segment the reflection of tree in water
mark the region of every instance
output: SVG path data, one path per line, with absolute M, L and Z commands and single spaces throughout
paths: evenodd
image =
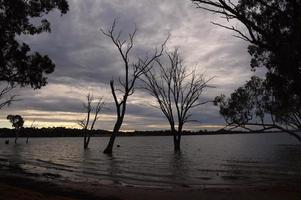
M 11 154 L 9 154 L 7 159 L 9 160 L 9 168 L 14 170 L 25 171 L 22 168 L 22 164 L 26 163 L 22 160 L 22 154 L 23 148 L 21 144 L 13 144 L 11 148 Z
M 81 160 L 79 163 L 78 168 L 82 174 L 80 174 L 80 176 L 86 178 L 91 179 L 98 182 L 102 182 L 106 183 L 107 181 L 111 181 L 116 184 L 120 183 L 119 182 L 118 178 L 116 178 L 120 176 L 120 166 L 119 166 L 117 158 L 112 155 L 100 154 L 102 155 L 96 154 L 90 149 L 86 149 L 85 151 L 84 148 L 81 152 L 80 157 L 81 155 Z
M 85 149 L 87 150 L 83 150 L 81 154 L 81 159 L 82 159 L 80 163 L 80 166 L 79 166 L 84 174 L 90 174 L 88 173 L 92 170 L 88 168 L 90 168 L 92 159 L 93 159 L 91 150 L 89 149 Z
M 114 184 L 118 184 L 121 182 L 118 180 L 118 176 L 120 176 L 120 172 L 121 172 L 118 162 L 117 158 L 112 155 L 106 155 L 107 160 L 108 164 L 107 170 L 109 175 L 109 176 L 114 183 Z
M 169 156 L 168 169 L 170 169 L 171 175 L 171 181 L 174 183 L 178 184 L 185 185 L 187 179 L 189 175 L 189 166 L 186 164 L 188 163 L 186 159 L 185 154 L 181 152 L 177 152 L 175 153 L 171 153 Z
M 301 182 L 301 145 L 275 145 L 273 151 L 270 153 L 268 158 L 264 158 L 258 159 L 253 161 L 248 159 L 238 160 L 227 160 L 227 164 L 224 166 L 226 171 L 220 178 L 227 183 L 229 182 L 234 183 L 252 183 L 255 181 L 259 182 L 274 181 L 278 182 L 283 180 L 284 182 L 288 180 Z

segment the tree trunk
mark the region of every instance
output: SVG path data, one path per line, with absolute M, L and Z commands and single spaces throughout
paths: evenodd
M 171 131 L 173 132 L 174 146 L 174 151 L 176 152 L 180 152 L 181 150 L 180 145 L 181 137 L 180 137 L 178 132 L 175 130 Z
M 174 146 L 174 151 L 176 152 L 180 152 L 181 150 L 180 146 L 180 142 L 181 140 L 179 138 L 175 141 Z
M 85 130 L 84 137 L 84 149 L 86 150 L 88 148 L 90 140 L 90 136 L 88 132 L 87 134 L 87 130 Z
M 87 136 L 87 141 L 86 148 L 88 148 L 91 136 L 90 138 L 90 135 Z
M 85 129 L 84 132 L 84 149 L 87 149 L 87 133 Z
M 15 145 L 17 142 L 19 133 L 19 129 L 15 129 L 15 134 L 16 132 L 15 137 Z
M 26 136 L 26 144 L 30 143 L 29 142 L 29 133 L 27 131 Z M 24 134 L 24 129 L 22 127 L 22 134 Z
M 111 136 L 110 135 L 110 139 L 109 142 L 107 146 L 103 152 L 105 154 L 112 154 L 114 143 L 115 139 L 118 134 L 122 124 L 123 118 L 124 117 L 118 117 L 117 122 L 115 124 L 114 129 Z

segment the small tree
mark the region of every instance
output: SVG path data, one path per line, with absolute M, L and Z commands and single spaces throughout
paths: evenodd
M 27 137 L 26 140 L 26 144 L 30 143 L 29 142 L 29 139 L 30 133 L 27 132 L 26 137 Z M 34 123 L 37 121 L 34 120 L 31 125 L 30 128 L 31 130 L 35 128 Z
M 87 102 L 83 104 L 84 109 L 86 110 L 87 116 L 85 119 L 79 121 L 78 124 L 83 128 L 84 132 L 84 149 L 87 149 L 89 144 L 91 135 L 90 135 L 88 130 L 92 131 L 94 128 L 96 122 L 99 118 L 99 114 L 100 112 L 104 107 L 104 103 L 103 98 L 98 99 L 98 100 L 95 106 L 92 105 L 94 100 L 94 96 L 89 93 L 87 96 Z M 94 117 L 90 115 L 93 115 L 93 110 L 94 112 Z M 91 117 L 93 117 L 92 123 L 91 121 Z M 91 122 L 90 129 L 89 127 L 90 121 Z
M 146 85 L 145 89 L 153 96 L 156 98 L 159 106 L 154 106 L 161 110 L 167 119 L 170 125 L 171 131 L 173 135 L 174 147 L 174 151 L 180 151 L 180 145 L 184 124 L 189 121 L 191 115 L 190 111 L 194 108 L 209 102 L 210 101 L 200 101 L 201 96 L 204 91 L 204 89 L 208 87 L 208 82 L 212 79 L 205 80 L 204 75 L 197 74 L 195 70 L 191 72 L 183 65 L 183 61 L 180 56 L 177 50 L 176 50 L 171 53 L 167 53 L 170 65 L 163 65 L 158 59 L 157 62 L 159 69 L 157 70 L 154 68 L 144 73 L 145 77 L 143 80 Z
M 110 85 L 113 98 L 115 103 L 116 109 L 117 118 L 114 127 L 113 131 L 108 144 L 103 153 L 111 154 L 112 152 L 115 139 L 118 134 L 123 122 L 126 111 L 127 101 L 129 97 L 134 94 L 136 80 L 145 72 L 150 70 L 154 61 L 161 56 L 166 42 L 167 40 L 162 44 L 160 50 L 156 49 L 152 56 L 143 58 L 138 57 L 133 63 L 130 55 L 134 46 L 134 38 L 137 31 L 136 27 L 132 33 L 130 33 L 128 39 L 124 40 L 121 37 L 122 31 L 116 31 L 116 21 L 115 19 L 111 27 L 108 31 L 101 30 L 104 35 L 111 39 L 114 45 L 117 49 L 121 57 L 123 62 L 124 72 L 124 76 L 121 78 L 119 76 L 119 82 L 120 88 L 116 88 L 114 80 L 110 80 Z
M 15 143 L 17 143 L 18 136 L 20 131 L 23 126 L 24 122 L 23 118 L 19 115 L 8 115 L 7 118 L 12 124 L 12 125 L 15 129 Z

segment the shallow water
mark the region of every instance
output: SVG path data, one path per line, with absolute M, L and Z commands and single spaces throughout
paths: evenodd
M 25 139 L 21 138 L 16 146 L 11 138 L 9 146 L 4 144 L 4 138 L 0 139 L 0 167 L 11 167 L 18 168 L 27 172 L 42 174 L 66 180 L 96 183 L 121 184 L 127 185 L 161 187 L 200 187 L 204 185 L 246 185 L 279 183 L 301 183 L 301 145 L 294 138 L 282 133 L 273 134 L 239 135 L 184 136 L 182 140 L 182 154 L 174 154 L 173 149 L 172 138 L 167 136 L 129 137 L 119 137 L 116 142 L 121 148 L 116 148 L 113 156 L 104 155 L 102 151 L 107 143 L 108 137 L 91 138 L 90 148 L 85 152 L 82 148 L 83 138 L 31 138 L 29 144 L 25 144 Z

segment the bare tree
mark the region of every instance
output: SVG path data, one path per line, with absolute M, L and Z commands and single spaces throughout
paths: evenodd
M 124 76 L 119 78 L 119 88 L 115 88 L 115 83 L 113 79 L 110 82 L 110 86 L 113 98 L 115 103 L 116 109 L 117 118 L 114 127 L 113 132 L 111 136 L 108 144 L 104 151 L 107 154 L 111 154 L 112 152 L 115 139 L 118 134 L 123 122 L 126 110 L 127 101 L 129 96 L 133 95 L 135 88 L 135 83 L 138 78 L 144 73 L 150 70 L 154 61 L 162 55 L 163 50 L 168 38 L 164 42 L 159 50 L 156 49 L 152 56 L 147 56 L 143 58 L 138 57 L 133 63 L 130 57 L 134 46 L 134 40 L 137 30 L 136 26 L 133 32 L 129 34 L 127 39 L 121 39 L 122 31 L 116 31 L 116 21 L 115 19 L 111 27 L 108 31 L 101 30 L 102 33 L 109 38 L 110 38 L 114 45 L 117 49 L 121 57 L 123 62 L 124 72 Z
M 153 96 L 155 97 L 159 106 L 154 106 L 161 110 L 169 122 L 172 134 L 173 134 L 174 146 L 175 151 L 180 151 L 180 143 L 184 124 L 189 121 L 191 115 L 190 110 L 199 106 L 212 101 L 201 101 L 200 99 L 205 88 L 209 87 L 207 83 L 212 79 L 205 80 L 203 73 L 202 75 L 197 74 L 195 70 L 188 72 L 187 68 L 183 64 L 183 62 L 176 48 L 172 53 L 167 53 L 170 64 L 168 65 L 164 65 L 157 59 L 158 70 L 152 69 L 144 73 L 146 79 L 142 79 L 146 85 L 145 89 Z
M 34 129 L 35 128 L 34 123 L 37 121 L 35 120 L 33 121 L 32 122 L 30 128 L 30 129 Z M 26 144 L 30 143 L 29 142 L 29 135 L 31 135 L 27 132 L 26 138 L 27 136 L 26 140 Z
M 99 114 L 100 112 L 104 107 L 104 102 L 102 97 L 98 99 L 98 100 L 95 106 L 92 105 L 94 100 L 95 100 L 92 94 L 89 93 L 87 96 L 87 102 L 83 104 L 83 106 L 86 111 L 87 116 L 85 119 L 81 120 L 78 121 L 78 124 L 83 128 L 84 132 L 84 149 L 87 149 L 90 141 L 91 135 L 90 135 L 88 130 L 92 131 L 94 128 L 96 122 L 99 118 Z M 91 122 L 90 128 L 89 130 L 89 126 L 90 122 Z M 91 121 L 91 117 L 93 117 L 93 120 Z M 94 118 L 92 115 L 94 114 Z M 94 113 L 93 112 L 94 110 Z

